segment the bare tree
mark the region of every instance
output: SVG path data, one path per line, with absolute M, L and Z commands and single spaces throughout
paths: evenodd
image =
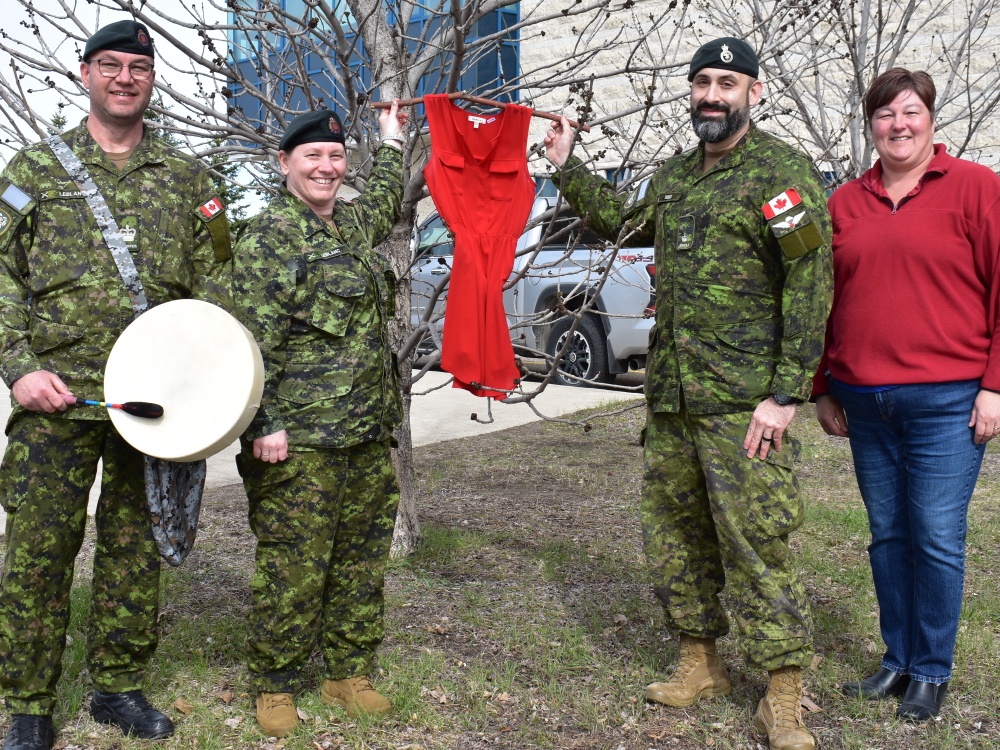
M 839 182 L 856 175 L 871 163 L 871 142 L 860 112 L 860 95 L 875 74 L 897 63 L 929 70 L 939 86 L 938 129 L 957 152 L 983 157 L 996 148 L 997 132 L 991 120 L 1000 92 L 995 13 L 1000 0 L 878 0 L 752 0 L 743 4 L 724 0 L 393 0 L 209 0 L 178 4 L 112 0 L 17 0 L 24 19 L 0 34 L 0 102 L 0 143 L 12 148 L 37 140 L 59 124 L 57 115 L 72 121 L 86 106 L 78 71 L 83 44 L 96 27 L 129 13 L 149 26 L 158 42 L 157 122 L 199 157 L 243 163 L 242 182 L 265 193 L 275 181 L 274 159 L 280 134 L 292 116 L 305 109 L 335 104 L 344 112 L 353 166 L 347 184 L 362 190 L 377 143 L 372 99 L 409 98 L 419 91 L 456 91 L 480 64 L 501 60 L 510 44 L 519 44 L 518 70 L 495 64 L 502 74 L 473 92 L 495 100 L 515 95 L 527 106 L 566 113 L 594 127 L 577 145 L 577 154 L 598 168 L 620 171 L 623 189 L 693 141 L 687 109 L 687 63 L 696 46 L 723 33 L 747 38 L 760 53 L 768 97 L 756 115 L 764 127 L 796 142 Z M 416 135 L 407 145 L 404 213 L 386 245 L 399 279 L 393 342 L 400 352 L 406 417 L 399 435 L 397 466 L 403 492 L 395 550 L 410 551 L 419 540 L 409 425 L 412 356 L 421 337 L 434 334 L 441 307 L 430 304 L 415 326 L 410 321 L 410 238 L 420 201 L 428 195 L 421 172 L 428 148 L 427 126 L 417 118 Z M 586 284 L 570 290 L 550 309 L 518 321 L 518 325 L 539 325 L 569 314 L 577 326 L 594 298 L 585 292 L 605 284 L 614 256 L 627 237 L 596 252 Z M 559 351 L 541 380 L 511 397 L 529 403 L 552 378 Z M 500 10 L 517 10 L 510 23 L 483 31 Z M 529 154 L 534 171 L 544 175 L 549 169 L 536 145 Z M 558 208 L 539 219 L 551 233 Z M 537 258 L 537 246 L 522 250 L 530 261 Z M 548 125 L 540 124 L 533 131 L 536 142 Z

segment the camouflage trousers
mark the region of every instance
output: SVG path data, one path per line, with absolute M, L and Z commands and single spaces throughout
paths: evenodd
M 108 421 L 73 420 L 26 412 L 9 427 L 8 444 L 0 470 L 0 499 L 8 515 L 6 529 L 7 546 L 0 588 L 0 684 L 9 712 L 51 716 L 56 702 L 56 689 L 70 615 L 70 595 L 76 557 L 84 538 L 89 492 L 96 475 L 98 460 L 103 459 L 102 489 L 95 516 L 96 534 L 87 654 L 93 686 L 102 691 L 117 692 L 140 688 L 146 666 L 156 647 L 160 559 L 152 534 L 144 484 L 142 455 L 126 443 Z
M 696 637 L 719 638 L 729 631 L 729 622 L 719 597 L 727 583 L 726 601 L 737 625 L 741 648 L 747 663 L 770 671 L 785 666 L 809 666 L 812 658 L 812 626 L 807 598 L 788 545 L 788 535 L 802 524 L 803 508 L 792 469 L 799 444 L 786 433 L 781 453 L 770 451 L 767 460 L 748 459 L 742 447 L 751 413 L 697 415 L 648 413 L 644 450 L 644 483 L 641 512 L 646 555 L 651 562 L 656 594 L 665 608 L 667 619 L 677 630 Z
M 300 671 L 317 645 L 325 661 L 327 679 L 339 680 L 372 672 L 376 650 L 384 638 L 384 577 L 400 494 L 387 442 L 373 442 L 342 450 L 290 451 L 288 460 L 273 465 L 252 458 L 252 446 L 245 442 L 237 463 L 249 498 L 249 520 L 257 539 L 255 571 L 251 581 L 251 608 L 248 637 L 248 662 L 253 690 L 260 692 L 297 692 Z

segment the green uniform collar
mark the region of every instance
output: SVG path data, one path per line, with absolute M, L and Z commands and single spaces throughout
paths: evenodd
M 751 147 L 757 135 L 758 131 L 753 121 L 751 120 L 747 131 L 734 148 L 714 165 L 706 174 L 710 174 L 718 170 L 734 168 L 743 164 L 747 150 Z M 704 162 L 704 141 L 700 141 L 696 149 L 693 149 L 691 153 L 696 156 L 695 168 L 699 170 Z
M 98 166 L 117 174 L 118 169 L 100 146 L 96 142 L 86 126 L 88 117 L 84 117 L 79 126 L 64 134 L 65 139 L 84 164 Z M 123 174 L 145 165 L 165 163 L 168 155 L 165 144 L 153 136 L 153 131 L 144 124 L 142 138 L 136 147 Z
M 333 229 L 323 220 L 303 201 L 288 190 L 286 186 L 282 184 L 275 199 L 284 205 L 288 212 L 299 219 L 306 237 L 312 237 L 315 233 L 323 232 L 337 239 L 342 239 L 339 233 Z M 334 221 L 336 224 L 336 215 L 340 202 L 335 199 L 334 208 Z

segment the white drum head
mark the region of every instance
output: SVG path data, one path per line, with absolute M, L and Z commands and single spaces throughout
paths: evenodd
M 194 461 L 209 457 L 230 445 L 250 424 L 260 404 L 264 380 L 264 368 L 259 348 L 250 333 L 238 320 L 216 305 L 196 300 L 176 300 L 153 307 L 129 325 L 116 342 L 108 359 L 104 380 L 106 402 L 143 401 L 157 403 L 165 409 L 162 418 L 152 420 L 134 416 L 117 409 L 109 409 L 110 418 L 121 436 L 139 451 L 158 458 L 179 461 Z

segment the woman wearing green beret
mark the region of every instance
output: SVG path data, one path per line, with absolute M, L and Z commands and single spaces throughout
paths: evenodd
M 265 385 L 260 410 L 242 438 L 238 465 L 249 499 L 249 521 L 258 541 L 248 629 L 248 660 L 259 725 L 266 734 L 279 737 L 294 731 L 298 721 L 294 700 L 304 666 L 317 646 L 326 662 L 321 699 L 354 715 L 387 713 L 392 706 L 370 683 L 375 652 L 384 637 L 382 584 L 399 500 L 389 441 L 401 415 L 397 368 L 387 326 L 394 310 L 395 277 L 386 258 L 376 251 L 399 216 L 403 189 L 402 134 L 408 116 L 394 105 L 379 117 L 381 140 L 365 190 L 351 202 L 336 198 L 348 168 L 344 128 L 331 110 L 302 114 L 292 121 L 281 140 L 278 159 L 285 181 L 275 198 L 241 232 L 234 252 L 234 301 L 239 315 L 259 343 L 265 363 Z

